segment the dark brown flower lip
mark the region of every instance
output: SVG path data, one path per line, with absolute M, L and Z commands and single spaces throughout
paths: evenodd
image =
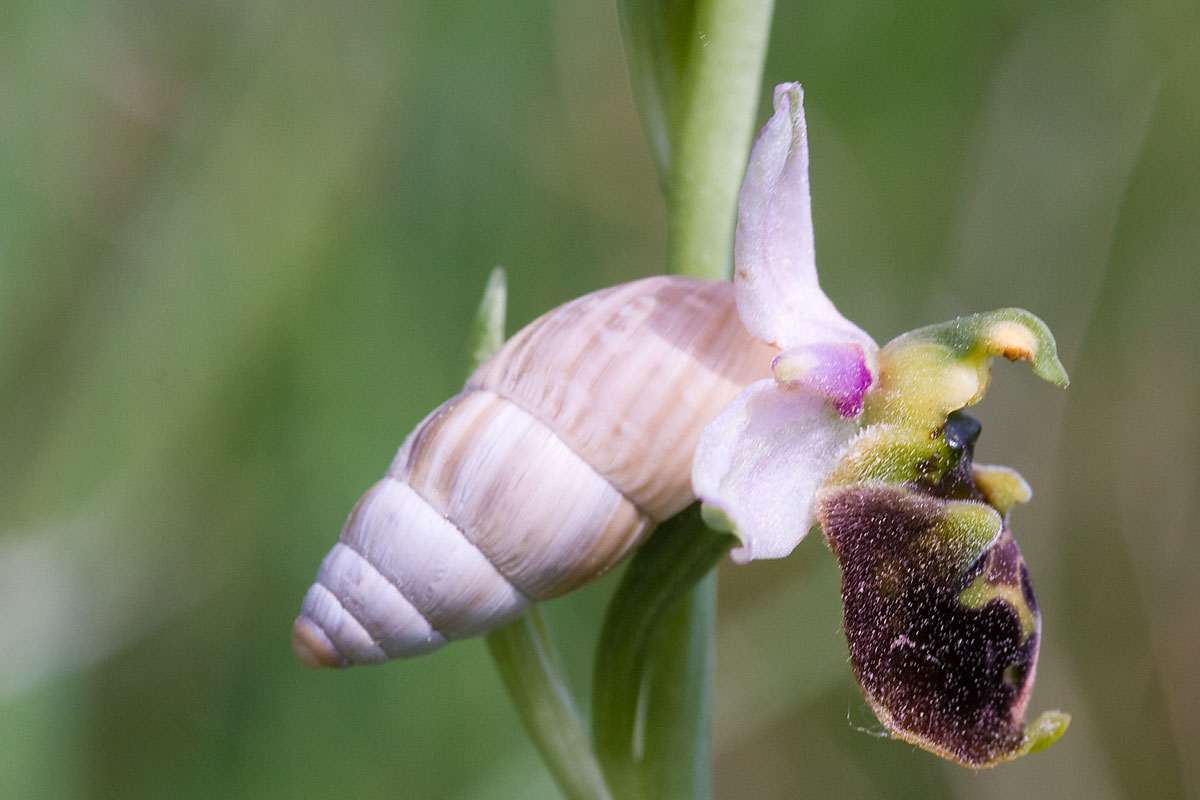
M 1068 718 L 1054 711 L 1026 728 L 1024 718 L 1035 676 L 1040 640 L 1040 616 L 1025 562 L 1005 520 L 1007 508 L 994 508 L 974 479 L 973 448 L 980 427 L 972 418 L 955 414 L 940 433 L 946 446 L 934 482 L 894 483 L 867 481 L 827 488 L 819 496 L 819 517 L 826 539 L 842 570 L 843 626 L 855 675 L 878 718 L 896 737 L 972 768 L 989 767 L 1043 747 L 1064 732 Z

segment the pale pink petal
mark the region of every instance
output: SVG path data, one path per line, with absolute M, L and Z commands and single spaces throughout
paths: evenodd
M 788 388 L 806 389 L 827 398 L 843 417 L 853 417 L 862 412 L 865 394 L 872 382 L 872 377 L 862 345 L 851 343 L 818 343 L 785 350 L 776 356 L 772 363 L 772 371 L 777 381 Z
M 814 525 L 814 494 L 833 467 L 838 455 L 857 430 L 857 426 L 834 411 L 821 395 L 802 389 L 790 390 L 768 378 L 749 385 L 702 432 L 693 461 L 693 488 L 703 503 L 724 513 L 742 543 L 731 555 L 739 564 L 758 558 L 786 557 Z
M 869 335 L 841 315 L 819 286 L 816 269 L 809 186 L 807 135 L 802 103 L 804 93 L 798 83 L 777 85 L 774 96 L 775 112 L 762 130 L 754 146 L 740 192 L 735 247 L 735 284 L 739 314 L 746 328 L 758 338 L 786 349 L 822 341 L 847 341 L 859 343 L 872 361 L 877 347 Z

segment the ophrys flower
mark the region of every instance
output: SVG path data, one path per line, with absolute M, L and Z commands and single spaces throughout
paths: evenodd
M 871 337 L 839 312 L 818 285 L 809 191 L 807 134 L 799 84 L 782 84 L 774 92 L 774 113 L 755 142 L 739 199 L 734 278 L 740 318 L 752 335 L 781 349 L 771 364 L 773 377 L 749 385 L 704 429 L 694 457 L 693 484 L 710 524 L 734 532 L 741 542 L 732 555 L 737 562 L 786 556 L 818 521 L 841 566 L 845 631 L 856 676 L 877 716 L 898 737 L 969 766 L 988 766 L 1046 746 L 1064 732 L 1068 717 L 1053 711 L 1026 728 L 1023 719 L 1036 669 L 1041 620 L 1025 565 L 1006 521 L 1010 507 L 1032 496 L 1027 483 L 1008 468 L 973 465 L 973 450 L 980 426 L 958 411 L 983 399 L 994 355 L 1031 363 L 1036 374 L 1062 387 L 1068 383 L 1050 332 L 1036 316 L 1016 308 L 978 314 L 904 334 L 880 349 Z

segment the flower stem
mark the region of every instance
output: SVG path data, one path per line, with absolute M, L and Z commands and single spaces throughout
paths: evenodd
M 707 529 L 694 506 L 664 524 L 632 560 L 609 607 L 599 646 L 593 691 L 595 746 L 606 773 L 601 776 L 540 617 L 528 616 L 488 636 L 489 649 L 527 727 L 564 792 L 571 798 L 615 797 L 702 800 L 711 796 L 711 698 L 714 661 L 715 578 L 711 569 L 732 546 L 734 537 Z M 736 198 L 752 131 L 774 0 L 696 0 L 686 14 L 657 0 L 627 0 L 621 5 L 627 42 L 643 54 L 655 44 L 634 21 L 639 5 L 647 9 L 643 21 L 665 13 L 667 40 L 661 43 L 668 56 L 630 65 L 635 79 L 677 83 L 638 94 L 648 126 L 659 167 L 667 176 L 670 272 L 716 279 L 729 277 Z M 497 303 L 488 294 L 481 309 L 482 330 L 494 333 Z M 499 326 L 503 329 L 503 300 L 499 301 Z M 486 356 L 488 347 L 477 347 L 476 357 Z M 658 69 L 656 78 L 639 73 Z M 666 139 L 654 134 L 667 126 Z
M 571 800 L 609 800 L 611 796 L 592 750 L 589 739 L 562 673 L 557 653 L 550 640 L 539 609 L 535 606 L 519 619 L 487 635 L 487 644 L 502 679 L 526 728 L 564 795 Z
M 733 537 L 707 529 L 695 505 L 665 523 L 634 556 L 610 604 L 598 650 L 593 689 L 593 729 L 596 748 L 613 793 L 622 800 L 637 798 L 704 800 L 711 796 L 711 726 L 716 582 L 711 570 L 733 544 Z M 671 273 L 718 280 L 729 277 L 737 196 L 753 131 L 774 0 L 696 0 L 690 4 L 657 0 L 621 0 L 620 10 L 635 93 L 659 168 L 666 175 Z
M 744 171 L 758 101 L 774 0 L 699 0 L 695 4 L 692 37 L 680 94 L 669 183 L 668 211 L 670 272 L 677 274 L 711 278 L 729 277 L 738 186 Z

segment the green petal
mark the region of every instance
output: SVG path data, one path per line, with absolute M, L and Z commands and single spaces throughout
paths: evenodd
M 974 464 L 972 471 L 975 484 L 984 495 L 987 502 L 996 509 L 1001 515 L 1006 516 L 1014 505 L 1028 503 L 1032 498 L 1032 490 L 1029 483 L 1015 470 L 1006 466 Z
M 1071 721 L 1071 716 L 1064 712 L 1055 710 L 1044 712 L 1035 721 L 1026 727 L 1026 741 L 1022 750 L 1021 755 L 1043 751 L 1058 741 L 1066 732 Z

